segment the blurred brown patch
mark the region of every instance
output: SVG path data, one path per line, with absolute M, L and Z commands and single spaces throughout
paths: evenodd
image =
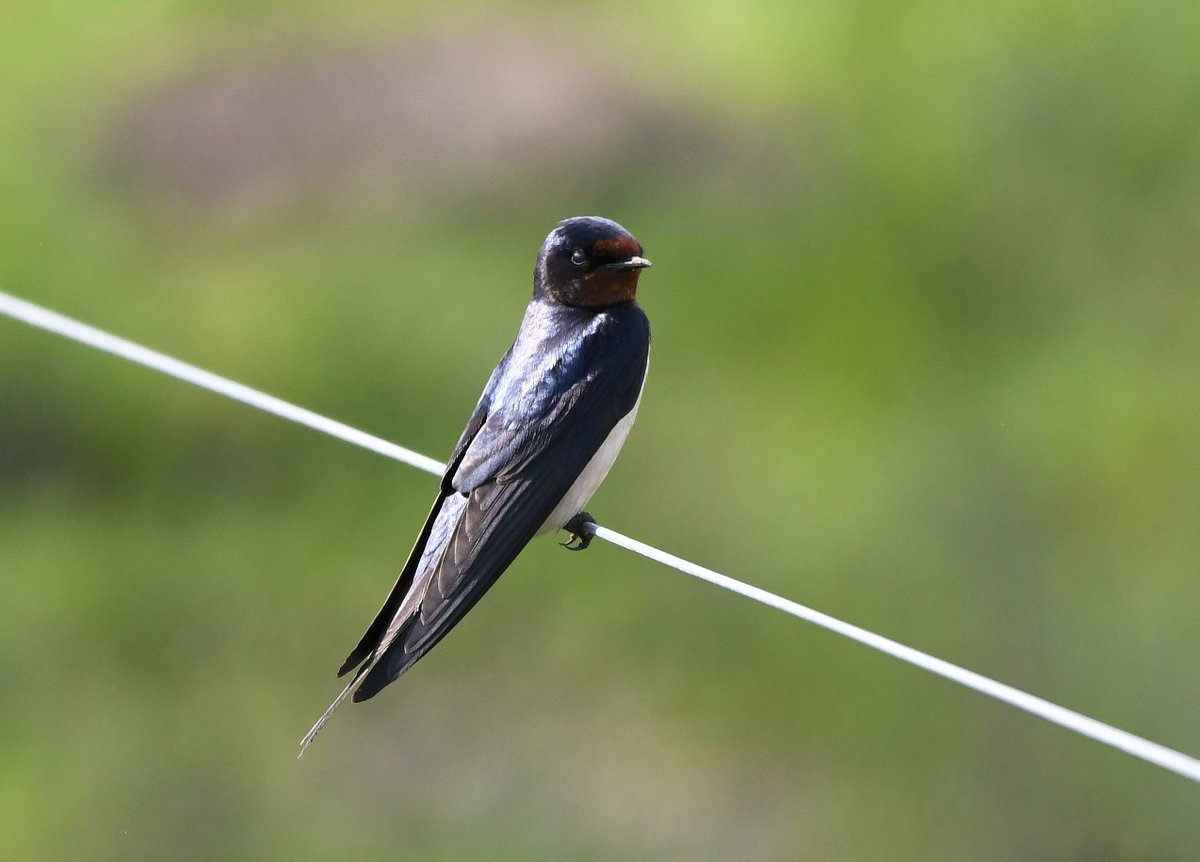
M 205 208 L 268 205 L 347 186 L 395 188 L 398 193 L 504 189 L 535 178 L 540 182 L 589 184 L 599 177 L 635 180 L 628 173 L 692 158 L 700 145 L 694 124 L 648 103 L 597 60 L 564 51 L 559 43 L 527 36 L 488 33 L 414 42 L 387 51 L 323 61 L 302 61 L 214 74 L 150 95 L 119 121 L 111 155 L 123 178 Z M 712 153 L 713 140 L 701 148 Z

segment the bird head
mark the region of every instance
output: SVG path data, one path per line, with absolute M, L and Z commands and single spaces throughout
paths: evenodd
M 563 220 L 548 236 L 541 248 L 535 273 L 535 296 L 573 306 L 600 308 L 634 300 L 640 271 L 652 264 L 642 256 L 642 246 L 631 234 L 614 221 L 600 217 L 588 216 Z

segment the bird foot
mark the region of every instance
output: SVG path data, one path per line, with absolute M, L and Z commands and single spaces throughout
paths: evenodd
M 572 536 L 567 541 L 559 544 L 571 551 L 581 551 L 588 548 L 595 535 L 596 524 L 593 517 L 587 512 L 580 512 L 563 525 L 563 529 L 569 532 Z

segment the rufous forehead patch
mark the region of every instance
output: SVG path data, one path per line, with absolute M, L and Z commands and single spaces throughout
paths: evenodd
M 597 253 L 605 257 L 610 257 L 614 259 L 626 259 L 641 254 L 641 248 L 638 242 L 631 236 L 619 236 L 613 238 L 609 238 L 596 241 L 593 246 Z

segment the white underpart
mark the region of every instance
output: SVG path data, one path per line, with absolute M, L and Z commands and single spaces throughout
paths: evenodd
M 538 532 L 539 535 L 555 531 L 577 514 L 582 511 L 609 472 L 627 437 L 636 417 L 642 396 L 640 391 L 632 410 L 620 419 Z

